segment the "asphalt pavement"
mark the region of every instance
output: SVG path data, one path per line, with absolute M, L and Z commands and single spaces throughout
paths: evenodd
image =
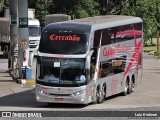
M 32 87 L 22 87 L 22 85 L 15 82 L 6 71 L 8 67 L 8 60 L 3 58 L 1 54 L 0 55 L 0 111 L 4 110 L 8 111 L 9 110 L 43 110 L 54 111 L 61 110 L 59 111 L 66 110 L 133 110 L 156 110 L 160 111 L 160 86 L 159 88 L 160 82 L 160 60 L 157 60 L 152 57 L 154 56 L 148 55 L 144 55 L 144 65 L 143 76 L 142 85 L 141 85 L 137 88 L 131 94 L 124 97 L 125 96 L 120 96 L 118 95 L 110 97 L 103 103 L 101 104 L 95 104 L 97 105 L 92 104 L 87 106 L 81 105 L 59 104 L 52 104 L 54 105 L 49 107 L 47 103 L 37 103 L 35 100 L 34 88 Z M 33 73 L 33 78 L 35 75 L 35 59 L 32 67 Z

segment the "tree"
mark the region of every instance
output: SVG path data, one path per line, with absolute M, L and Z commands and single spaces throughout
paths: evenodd
M 53 0 L 52 7 L 51 5 L 50 13 L 55 14 L 59 14 L 59 13 L 63 14 L 67 14 L 71 16 L 73 20 L 74 19 L 88 17 L 96 15 L 99 15 L 99 12 L 96 7 L 97 3 L 92 0 Z
M 4 9 L 5 7 L 9 7 L 9 0 L 0 0 L 0 16 L 4 16 Z
M 49 10 L 51 3 L 51 1 L 47 0 L 48 1 L 42 0 L 36 0 L 36 7 L 35 5 L 36 13 L 36 18 L 40 20 L 41 26 L 44 26 L 44 22 L 45 16 L 49 14 Z
M 116 14 L 121 14 L 121 13 L 124 8 L 129 6 L 129 3 L 131 7 L 132 6 L 135 4 L 136 0 L 94 0 L 97 1 L 99 5 L 98 9 L 99 9 L 101 15 L 115 14 L 118 15 Z
M 4 16 L 2 15 L 3 13 L 4 1 L 5 0 L 1 0 L 0 3 L 0 16 Z
M 159 13 L 160 9 L 160 6 L 158 6 L 157 0 L 140 0 L 136 1 L 136 4 L 131 7 L 130 7 L 123 9 L 123 10 L 122 14 L 136 16 L 141 17 L 143 21 L 144 32 L 144 36 L 145 44 L 149 39 L 151 42 L 152 45 L 152 38 L 155 37 L 157 29 L 159 25 L 158 16 L 160 12 Z

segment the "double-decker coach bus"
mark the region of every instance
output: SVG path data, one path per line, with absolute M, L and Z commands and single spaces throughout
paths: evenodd
M 69 21 L 50 24 L 44 28 L 41 37 L 37 60 L 36 77 L 36 100 L 40 102 L 55 103 L 72 103 L 79 104 L 98 103 L 102 103 L 106 97 L 121 93 L 121 94 L 126 95 L 131 93 L 133 89 L 141 82 L 142 76 L 142 60 L 143 42 L 142 21 L 139 17 L 115 15 L 107 15 L 74 20 Z

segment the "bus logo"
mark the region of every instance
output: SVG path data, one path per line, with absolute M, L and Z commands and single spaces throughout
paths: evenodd
M 62 89 L 58 88 L 58 92 L 59 91 Z
M 57 35 L 54 34 L 50 35 L 50 40 L 59 40 L 72 41 L 80 41 L 80 37 L 79 37 L 76 35 L 67 35 L 59 36 Z
M 107 50 L 106 46 L 103 50 L 103 56 L 107 56 L 108 57 L 116 54 L 117 53 L 123 53 L 128 51 L 131 50 L 131 46 L 127 46 L 123 44 L 122 48 L 119 43 L 118 45 L 117 45 L 114 47 L 113 48 L 111 47 Z

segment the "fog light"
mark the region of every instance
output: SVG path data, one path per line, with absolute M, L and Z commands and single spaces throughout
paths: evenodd
M 84 100 L 85 99 L 81 99 L 82 103 Z
M 35 98 L 38 100 L 41 98 L 37 97 Z

